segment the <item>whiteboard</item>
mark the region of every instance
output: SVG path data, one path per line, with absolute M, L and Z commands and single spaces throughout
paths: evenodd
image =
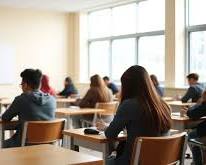
M 14 51 L 11 46 L 7 45 L 4 45 L 0 43 L 0 84 L 13 84 L 15 80 L 15 60 Z

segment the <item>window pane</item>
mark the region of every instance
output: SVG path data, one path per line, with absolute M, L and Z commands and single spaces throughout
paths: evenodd
M 118 7 L 113 8 L 112 13 L 112 20 L 113 26 L 112 24 L 113 31 L 113 35 L 120 35 L 136 33 L 136 11 L 137 7 L 135 2 L 134 4 L 131 4 Z
M 109 75 L 109 45 L 109 41 L 100 41 L 96 42 L 93 42 L 91 43 L 89 48 L 90 54 L 90 76 L 95 75 L 93 74 L 98 74 L 102 76 L 107 75 Z
M 119 81 L 121 76 L 126 69 L 132 65 L 136 64 L 136 60 L 135 39 L 131 38 L 133 39 L 126 39 L 114 40 L 112 43 L 112 76 L 113 80 L 117 80 Z
M 111 10 L 109 9 L 104 9 L 106 10 L 96 11 L 98 12 L 93 12 L 90 14 L 89 15 L 89 38 L 94 38 L 105 37 L 111 35 L 110 29 L 111 27 L 110 28 L 111 20 Z
M 138 4 L 138 31 L 141 32 L 145 32 L 159 30 L 164 30 L 165 20 L 165 5 L 164 0 L 150 0 L 146 1 L 143 1 L 139 3 Z
M 200 81 L 206 81 L 206 67 L 205 63 L 206 59 L 206 31 L 202 31 L 200 32 L 192 32 L 190 35 L 190 72 L 193 72 L 198 73 L 200 77 Z
M 206 8 L 205 10 L 206 4 L 206 0 L 189 0 L 189 24 L 191 25 L 206 24 L 206 17 L 205 19 L 206 12 Z
M 149 37 L 141 37 L 139 40 L 139 54 L 138 61 L 139 65 L 140 65 L 146 68 L 150 75 L 151 74 L 155 74 L 161 82 L 165 80 L 165 60 L 164 41 L 164 36 L 151 36 Z

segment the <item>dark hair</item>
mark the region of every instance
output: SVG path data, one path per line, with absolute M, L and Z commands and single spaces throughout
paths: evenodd
M 108 76 L 104 76 L 106 77 L 103 77 L 104 82 L 105 81 L 109 81 L 110 80 Z
M 155 130 L 159 132 L 163 132 L 169 130 L 171 126 L 171 117 L 170 112 L 171 114 L 170 108 L 158 95 L 147 72 L 142 66 L 134 65 L 128 69 L 124 72 L 121 78 L 122 88 L 121 95 L 121 104 L 124 100 L 134 98 L 138 100 L 138 103 L 143 110 L 144 112 L 144 119 L 147 121 L 148 125 L 147 124 L 148 129 L 154 128 L 152 129 Z
M 73 83 L 72 79 L 70 78 L 72 77 L 66 77 L 65 79 L 66 83 L 67 81 L 69 85 L 72 85 Z
M 152 74 L 151 76 L 150 74 L 150 77 L 155 87 L 159 85 L 159 82 L 156 75 Z
M 38 69 L 34 70 L 36 69 L 26 69 L 22 72 L 21 72 L 20 76 L 22 77 L 22 82 L 26 83 L 33 89 L 38 89 L 40 87 L 42 75 L 42 72 Z
M 195 73 L 190 73 L 192 74 L 187 75 L 187 79 L 193 79 L 197 81 L 198 81 L 199 77 L 199 75 Z

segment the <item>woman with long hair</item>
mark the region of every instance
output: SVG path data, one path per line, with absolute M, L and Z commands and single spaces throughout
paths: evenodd
M 108 102 L 112 101 L 112 93 L 107 87 L 104 83 L 102 79 L 99 75 L 95 74 L 97 75 L 93 75 L 90 79 L 90 88 L 87 92 L 83 99 L 81 101 L 79 105 L 82 108 L 86 107 L 89 108 L 94 108 L 97 102 Z
M 171 112 L 169 107 L 158 95 L 152 83 L 149 75 L 145 69 L 141 66 L 135 65 L 126 70 L 123 74 L 121 78 L 122 87 L 121 94 L 121 101 L 116 114 L 113 120 L 108 127 L 102 122 L 97 123 L 97 128 L 101 130 L 105 130 L 105 134 L 107 138 L 113 138 L 117 137 L 120 132 L 126 127 L 127 133 L 127 138 L 126 143 L 123 150 L 121 154 L 117 155 L 115 160 L 115 164 L 120 164 L 129 165 L 130 161 L 130 157 L 133 143 L 136 137 L 145 136 L 161 136 L 168 133 L 168 132 L 171 127 Z

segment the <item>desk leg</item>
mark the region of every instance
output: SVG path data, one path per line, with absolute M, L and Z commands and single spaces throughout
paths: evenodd
M 106 159 L 109 155 L 109 143 L 106 143 L 102 144 L 103 160 L 106 161 Z
M 63 145 L 65 148 L 69 148 L 69 146 L 70 142 L 69 144 L 70 138 L 68 136 L 64 136 Z M 70 116 L 67 116 L 66 129 L 72 129 L 72 120 Z
M 0 148 L 2 148 L 3 142 L 3 131 L 2 124 L 0 124 Z
M 70 137 L 70 148 L 71 150 L 75 150 L 74 139 L 73 137 Z

